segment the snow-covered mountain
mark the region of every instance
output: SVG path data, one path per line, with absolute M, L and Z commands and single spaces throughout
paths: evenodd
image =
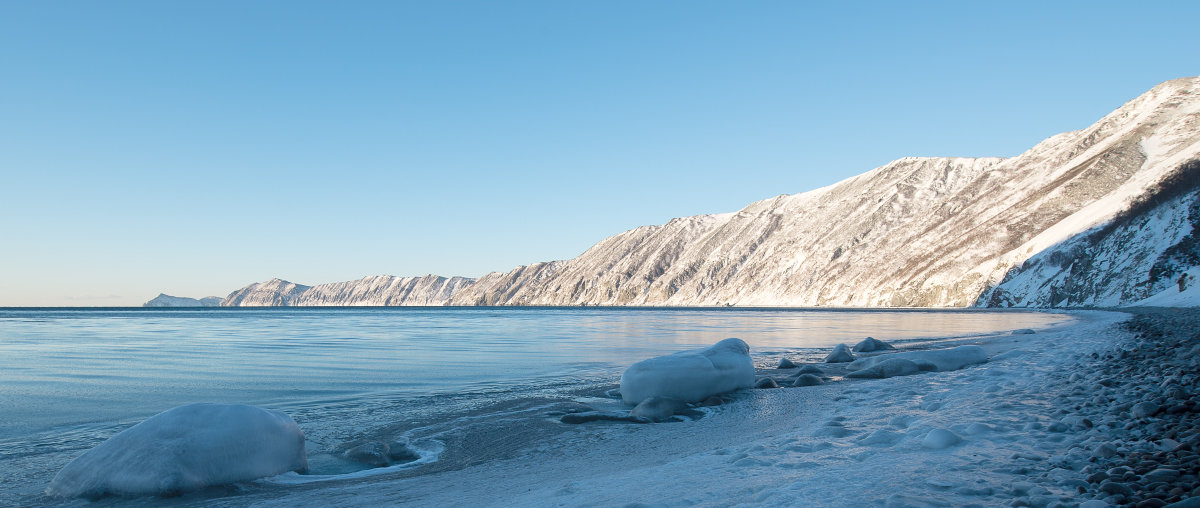
M 300 285 L 278 279 L 249 285 L 232 293 L 222 301 L 222 306 L 428 306 L 445 305 L 454 293 L 471 284 L 473 279 L 458 277 L 449 278 L 430 275 L 422 277 L 396 277 L 384 275 L 366 277 L 360 280 L 310 286 Z
M 411 278 L 385 276 L 307 287 L 276 279 L 234 291 L 222 305 L 678 305 L 923 307 L 1124 305 L 1143 301 L 1200 305 L 1200 294 L 1189 281 L 1200 274 L 1200 255 L 1191 231 L 1200 221 L 1200 197 L 1190 161 L 1200 159 L 1200 77 L 1164 82 L 1085 129 L 1056 135 L 1013 158 L 904 158 L 828 187 L 759 201 L 737 212 L 675 219 L 664 225 L 640 227 L 603 240 L 575 259 L 529 265 L 475 279 L 428 276 Z
M 143 304 L 143 307 L 212 307 L 221 306 L 222 298 L 214 296 L 206 297 L 200 299 L 172 296 L 160 293 L 157 297 Z

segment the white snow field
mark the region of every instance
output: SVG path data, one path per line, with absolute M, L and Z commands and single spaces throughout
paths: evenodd
M 391 477 L 387 475 L 303 485 L 282 485 L 271 479 L 260 481 L 261 488 L 237 496 L 203 501 L 206 505 L 245 506 L 289 506 L 318 504 L 326 506 L 641 506 L 1000 506 L 1019 499 L 1032 506 L 1075 506 L 1086 499 L 1076 499 L 1090 452 L 1114 430 L 1080 425 L 1061 425 L 1065 412 L 1054 404 L 1084 356 L 1112 349 L 1131 333 L 1113 325 L 1127 318 L 1123 313 L 1080 311 L 1075 322 L 1026 334 L 1003 334 L 944 342 L 938 346 L 976 345 L 988 356 L 988 361 L 945 372 L 924 372 L 889 379 L 839 380 L 813 387 L 742 390 L 732 402 L 708 409 L 704 418 L 673 423 L 635 424 L 600 422 L 579 425 L 506 458 L 418 476 Z M 759 368 L 769 369 L 779 358 L 763 358 Z
M 291 417 L 280 412 L 244 405 L 192 404 L 167 410 L 121 432 L 68 463 L 53 479 L 46 491 L 50 496 L 98 498 L 104 496 L 170 495 L 211 486 L 252 480 L 291 471 L 303 470 L 307 467 L 304 435 Z
M 755 370 L 749 354 L 749 347 L 742 339 L 728 338 L 706 348 L 681 352 L 649 359 L 633 364 L 622 374 L 620 388 L 623 401 L 630 405 L 636 405 L 651 397 L 659 397 L 687 402 L 699 402 L 710 396 L 754 386 L 755 380 Z

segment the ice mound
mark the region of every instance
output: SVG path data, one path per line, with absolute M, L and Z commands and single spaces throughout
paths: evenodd
M 871 337 L 867 337 L 855 345 L 852 349 L 853 352 L 875 352 L 882 351 L 893 350 L 896 348 L 885 342 Z
M 52 480 L 45 493 L 52 496 L 97 498 L 104 496 L 172 495 L 209 486 L 246 481 L 293 471 L 301 471 L 307 468 L 304 435 L 292 418 L 281 412 L 243 405 L 193 404 L 174 408 L 154 416 L 115 435 L 67 464 Z
M 793 378 L 794 380 L 792 386 L 799 387 L 815 386 L 822 385 L 823 383 L 822 379 L 816 375 L 812 374 L 801 374 Z
M 688 405 L 681 401 L 667 398 L 657 397 L 649 397 L 638 404 L 630 413 L 631 416 L 637 417 L 646 418 L 652 421 L 664 421 L 668 419 L 672 416 L 688 409 Z
M 849 348 L 846 344 L 838 344 L 829 355 L 824 358 L 824 363 L 842 363 L 851 362 L 855 359 Z
M 778 388 L 779 386 L 777 382 L 773 378 L 769 377 L 764 377 L 757 380 L 753 388 L 760 389 L 765 389 Z
M 749 346 L 741 339 L 729 338 L 707 348 L 680 352 L 669 355 L 652 358 L 633 364 L 621 375 L 620 390 L 624 404 L 635 405 L 650 397 L 661 397 L 686 402 L 699 402 L 710 396 L 755 386 L 755 370 L 749 355 Z
M 856 371 L 873 367 L 884 361 L 895 359 L 902 359 L 911 361 L 926 370 L 930 364 L 935 367 L 937 371 L 949 371 L 961 369 L 966 366 L 986 362 L 988 357 L 982 347 L 971 345 L 965 345 L 947 349 L 915 351 L 887 354 L 856 360 L 848 365 L 849 370 Z
M 922 366 L 928 366 L 930 370 L 934 370 L 933 364 L 921 364 L 905 358 L 887 358 L 872 365 L 849 373 L 846 377 L 853 378 L 885 378 L 917 374 L 922 372 Z
M 922 441 L 922 445 L 926 448 L 938 450 L 948 448 L 962 442 L 962 438 L 953 432 L 945 429 L 933 429 L 926 435 Z

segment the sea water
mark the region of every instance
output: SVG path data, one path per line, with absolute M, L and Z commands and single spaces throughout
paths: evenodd
M 252 309 L 197 308 L 193 309 L 0 309 L 0 469 L 5 476 L 0 491 L 0 505 L 47 503 L 40 493 L 56 472 L 74 457 L 121 430 L 171 407 L 196 402 L 244 403 L 280 410 L 293 416 L 305 432 L 314 481 L 372 473 L 366 466 L 341 459 L 339 453 L 356 444 L 375 441 L 409 443 L 422 459 L 384 469 L 380 473 L 414 475 L 475 464 L 536 446 L 539 439 L 564 430 L 552 415 L 578 405 L 619 407 L 614 391 L 623 368 L 641 359 L 709 345 L 730 336 L 747 341 L 758 368 L 772 366 L 782 356 L 814 362 L 836 343 L 853 343 L 867 336 L 900 344 L 1054 326 L 1072 319 L 1064 314 L 998 311 L 596 308 L 291 308 Z M 230 496 L 238 493 L 220 490 L 197 496 Z

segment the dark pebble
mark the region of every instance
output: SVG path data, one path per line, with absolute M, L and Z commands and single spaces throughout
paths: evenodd
M 1109 480 L 1100 484 L 1099 489 L 1103 493 L 1115 495 L 1132 496 L 1134 492 L 1132 489 L 1123 483 L 1116 482 Z

